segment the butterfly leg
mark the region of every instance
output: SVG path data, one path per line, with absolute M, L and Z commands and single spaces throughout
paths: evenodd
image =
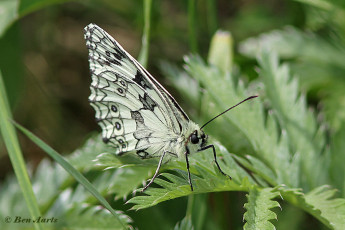
M 152 183 L 153 183 L 154 179 L 158 176 L 159 170 L 162 164 L 164 156 L 165 156 L 166 152 L 163 152 L 163 153 L 159 161 L 158 166 L 154 175 L 150 181 L 142 190 L 143 193 Z
M 222 174 L 230 178 L 231 179 L 232 179 L 231 176 L 230 176 L 223 172 L 219 165 L 217 161 L 216 151 L 214 145 L 210 144 L 212 145 L 210 145 L 203 147 L 199 150 L 197 151 L 202 151 L 207 149 L 212 148 L 214 156 L 215 164 L 216 162 L 217 167 Z
M 191 176 L 189 168 L 189 163 L 188 156 L 189 154 L 189 150 L 186 146 L 186 150 L 185 155 L 187 168 L 188 174 L 188 179 L 191 189 L 191 191 L 193 191 L 193 187 L 191 179 Z

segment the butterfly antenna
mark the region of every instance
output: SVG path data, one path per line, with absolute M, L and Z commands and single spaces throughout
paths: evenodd
M 259 96 L 251 96 L 243 100 L 237 104 L 229 108 L 223 112 L 213 118 L 207 122 L 202 126 L 201 127 L 200 129 L 204 129 L 202 128 L 204 127 L 211 122 L 220 116 L 224 114 L 237 106 L 248 100 L 258 97 Z

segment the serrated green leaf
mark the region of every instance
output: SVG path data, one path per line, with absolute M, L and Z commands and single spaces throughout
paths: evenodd
M 58 196 L 48 213 L 45 215 L 49 216 L 53 216 L 59 219 L 53 226 L 58 229 L 63 228 L 86 228 L 109 229 L 127 229 L 131 227 L 129 224 L 133 221 L 127 216 L 120 211 L 116 211 L 116 215 L 119 217 L 120 221 L 116 218 L 115 219 L 113 214 L 103 207 L 98 205 L 93 205 L 83 202 L 85 191 L 81 186 L 74 190 L 68 189 L 63 191 L 60 196 Z
M 273 185 L 286 184 L 291 187 L 298 187 L 301 183 L 309 189 L 322 182 L 327 174 L 327 162 L 320 160 L 320 154 L 326 142 L 323 130 L 319 128 L 313 113 L 307 109 L 305 99 L 299 95 L 298 85 L 289 72 L 287 65 L 278 65 L 278 59 L 270 54 L 266 53 L 265 60 L 260 62 L 263 73 L 267 74 L 264 79 L 267 96 L 263 94 L 261 98 L 267 101 L 276 111 L 263 118 L 262 109 L 255 107 L 250 110 L 240 111 L 233 111 L 223 117 L 226 122 L 214 121 L 212 126 L 207 127 L 207 131 L 229 146 L 233 149 L 244 149 L 237 146 L 239 143 L 247 147 L 244 152 L 250 152 L 250 161 L 246 161 L 241 157 L 236 157 L 242 164 Z M 246 93 L 244 87 L 240 84 L 236 87 L 229 77 L 214 69 L 205 65 L 198 57 L 190 57 L 186 59 L 187 63 L 186 69 L 189 74 L 199 80 L 205 88 L 202 112 L 211 118 L 210 113 L 216 110 L 222 111 L 226 109 L 224 103 L 235 104 L 228 99 L 239 100 L 239 95 Z M 305 203 L 302 193 L 298 189 L 283 193 L 290 202 L 304 209 L 326 224 L 317 212 L 312 211 L 311 206 Z M 201 183 L 203 190 L 210 186 L 215 186 L 213 174 L 207 172 L 208 170 L 201 167 L 197 169 L 201 176 L 211 178 L 208 182 Z M 303 171 L 301 171 L 301 164 L 305 164 Z M 328 158 L 325 151 L 323 158 Z M 279 128 L 284 129 L 279 134 Z M 220 136 L 218 130 L 223 130 Z M 279 121 L 279 127 L 275 121 Z M 242 141 L 247 138 L 248 142 Z M 260 184 L 265 185 L 262 180 Z
M 305 195 L 305 199 L 306 203 L 312 206 L 315 210 L 320 211 L 319 218 L 325 218 L 327 221 L 329 226 L 337 230 L 345 229 L 345 198 L 333 198 L 338 191 L 334 189 L 330 190 L 328 186 L 321 186 L 311 191 Z
M 269 220 L 277 219 L 277 215 L 270 209 L 280 207 L 279 202 L 271 200 L 279 196 L 279 192 L 274 188 L 269 188 L 259 189 L 254 187 L 249 190 L 249 194 L 247 195 L 248 201 L 244 206 L 247 211 L 244 214 L 244 220 L 246 220 L 244 227 L 245 230 L 263 229 L 267 230 L 271 229 L 275 229 L 274 225 Z
M 323 160 L 322 154 L 324 146 L 326 142 L 325 135 L 316 135 L 319 130 L 314 114 L 306 108 L 306 101 L 303 95 L 299 95 L 297 81 L 290 76 L 288 65 L 279 65 L 278 56 L 269 51 L 263 50 L 258 59 L 260 66 L 260 76 L 262 77 L 265 88 L 266 95 L 283 131 L 286 130 L 288 139 L 282 137 L 281 140 L 287 141 L 285 144 L 289 145 L 289 150 L 286 149 L 285 152 L 277 151 L 281 162 L 294 162 L 294 165 L 301 164 L 302 172 L 300 176 L 301 184 L 295 184 L 294 187 L 299 187 L 301 186 L 307 190 L 325 182 L 327 177 L 327 173 L 324 169 L 328 167 L 327 162 Z M 294 152 L 301 153 L 299 162 L 293 161 L 292 158 Z M 281 171 L 286 171 L 291 170 L 290 164 L 281 165 Z M 292 174 L 296 179 L 298 171 L 294 170 L 289 172 L 290 177 Z M 290 154 L 291 159 L 288 158 Z
M 204 193 L 224 191 L 247 191 L 254 181 L 249 182 L 249 174 L 236 180 L 231 180 L 220 173 L 217 167 L 209 167 L 214 164 L 213 159 L 213 155 L 208 151 L 198 153 L 193 157 L 190 158 L 190 168 L 196 170 L 192 175 L 191 174 L 194 191 L 192 192 L 188 183 L 188 176 L 185 168 L 181 169 L 175 169 L 176 174 L 162 172 L 159 177 L 155 179 L 155 183 L 161 187 L 157 188 L 149 188 L 145 191 L 145 195 L 139 194 L 135 197 L 131 198 L 127 203 L 131 203 L 135 204 L 131 209 L 141 209 L 153 206 L 161 202 L 172 199 L 197 193 Z M 226 174 L 229 170 L 228 161 L 219 161 Z M 222 159 L 222 155 L 225 154 L 217 151 L 219 159 Z
M 331 189 L 327 185 L 318 187 L 306 194 L 302 193 L 301 189 L 294 189 L 278 188 L 281 194 L 283 199 L 288 201 L 312 215 L 319 220 L 324 224 L 330 228 L 335 229 L 344 229 L 345 221 L 344 215 L 345 215 L 345 198 L 333 198 L 337 190 Z
M 273 50 L 278 53 L 281 58 L 288 58 L 293 60 L 291 64 L 293 72 L 297 73 L 303 88 L 314 91 L 315 96 L 322 95 L 321 101 L 324 106 L 325 113 L 333 129 L 337 130 L 345 119 L 344 110 L 344 93 L 345 85 L 343 80 L 344 66 L 342 61 L 345 57 L 344 55 L 345 45 L 342 39 L 337 38 L 337 36 L 343 37 L 343 30 L 338 30 L 338 35 L 325 38 L 309 31 L 305 32 L 290 26 L 280 30 L 276 30 L 266 33 L 254 38 L 247 39 L 240 44 L 240 52 L 245 55 L 253 58 L 263 49 Z M 334 6 L 328 2 L 334 10 L 327 12 L 336 24 L 345 20 L 335 20 L 334 12 L 339 10 L 339 6 Z M 313 17 L 322 20 L 325 18 L 318 15 Z M 344 9 L 341 18 L 345 18 Z M 339 24 L 344 29 L 343 22 Z M 315 1 L 308 1 L 311 3 Z
M 298 172 L 294 171 L 290 173 L 289 169 L 296 169 L 294 160 L 289 153 L 290 151 L 288 142 L 284 133 L 279 133 L 274 116 L 271 114 L 265 115 L 263 112 L 263 106 L 256 98 L 250 102 L 242 104 L 237 108 L 225 114 L 206 127 L 207 132 L 211 134 L 223 143 L 227 143 L 227 147 L 236 152 L 253 155 L 264 162 L 270 168 L 275 170 L 274 174 L 276 174 L 275 178 L 271 178 L 272 175 L 264 175 L 265 171 L 260 171 L 262 177 L 269 179 L 272 185 L 285 184 L 294 187 L 298 182 Z M 233 105 L 250 95 L 256 94 L 247 92 L 242 84 L 235 85 L 229 74 L 225 74 L 213 67 L 205 65 L 198 57 L 193 56 L 185 60 L 188 64 L 186 68 L 187 72 L 192 76 L 198 79 L 207 89 L 206 93 L 210 99 L 207 102 L 203 101 L 203 112 L 210 120 L 214 115 L 215 111 L 223 111 L 227 109 L 229 105 Z
M 147 177 L 151 174 L 152 170 L 150 167 L 142 167 L 139 166 L 135 167 L 131 167 L 121 168 L 117 169 L 114 173 L 114 175 L 110 182 L 108 190 L 108 192 L 112 192 L 116 194 L 115 199 L 125 198 L 138 187 L 138 185 L 142 184 L 146 181 Z

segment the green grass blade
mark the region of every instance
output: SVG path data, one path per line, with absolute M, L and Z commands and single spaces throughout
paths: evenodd
M 141 64 L 145 67 L 147 67 L 148 56 L 149 50 L 149 43 L 150 31 L 150 27 L 151 19 L 150 21 L 151 16 L 152 0 L 145 0 L 144 3 L 144 28 L 142 40 L 142 46 L 138 59 Z
M 26 129 L 22 126 L 16 123 L 15 126 L 19 129 L 30 139 L 50 156 L 59 164 L 70 174 L 81 184 L 95 197 L 98 201 L 114 215 L 123 228 L 124 229 L 126 229 L 126 225 L 123 222 L 119 216 L 106 200 L 104 198 L 87 179 L 68 162 L 57 152 L 32 133 L 28 130 Z
M 5 143 L 9 156 L 14 169 L 15 174 L 21 189 L 32 219 L 36 219 L 41 215 L 38 206 L 36 198 L 34 194 L 30 180 L 27 172 L 25 163 L 14 128 L 10 121 L 12 118 L 5 88 L 2 78 L 1 71 L 0 74 L 0 127 L 1 133 Z M 36 223 L 34 223 L 35 229 L 42 229 L 42 226 Z

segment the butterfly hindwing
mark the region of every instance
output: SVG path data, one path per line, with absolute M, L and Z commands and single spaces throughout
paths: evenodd
M 162 154 L 161 150 L 166 146 L 176 133 L 180 133 L 185 122 L 189 121 L 187 116 L 168 92 L 131 56 L 109 35 L 99 27 L 93 24 L 89 24 L 85 29 L 85 36 L 89 53 L 90 70 L 92 75 L 91 94 L 89 99 L 96 112 L 96 118 L 102 129 L 103 140 L 113 145 L 116 149 L 116 154 L 120 154 L 130 151 L 136 151 L 140 157 L 145 158 L 158 154 Z

